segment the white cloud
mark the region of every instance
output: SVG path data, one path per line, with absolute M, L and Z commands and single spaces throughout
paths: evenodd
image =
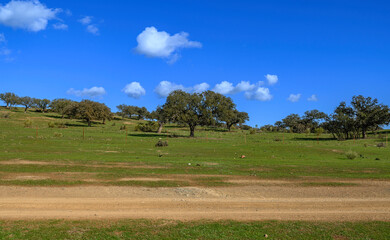
M 308 98 L 307 100 L 310 101 L 318 101 L 318 100 L 317 96 L 313 94 L 313 95 Z
M 230 82 L 224 81 L 220 83 L 215 85 L 213 91 L 224 95 L 234 94 L 242 92 L 245 92 L 252 91 L 263 84 L 263 82 L 259 82 L 256 84 L 252 84 L 248 81 L 242 81 L 235 86 Z
M 94 35 L 99 35 L 99 29 L 97 25 L 96 24 L 92 24 L 92 19 L 94 18 L 91 16 L 86 16 L 78 20 L 81 24 L 86 25 L 86 31 Z
M 99 35 L 99 28 L 95 25 L 88 25 L 87 28 L 87 32 L 91 33 L 95 35 Z
M 61 23 L 55 23 L 57 24 L 53 24 L 53 28 L 59 30 L 67 30 L 68 29 L 68 25 Z
M 38 0 L 28 1 L 23 1 L 13 0 L 3 6 L 0 5 L 0 24 L 11 27 L 25 29 L 29 31 L 37 32 L 46 29 L 49 20 L 54 19 L 57 13 L 61 11 L 61 9 L 51 9 L 42 4 Z
M 222 95 L 232 94 L 235 88 L 232 83 L 226 81 L 222 81 L 221 83 L 215 85 L 213 91 L 217 93 L 224 94 Z
M 267 79 L 269 85 L 273 85 L 277 83 L 278 81 L 278 76 L 276 75 L 267 74 L 266 76 L 265 74 L 265 78 Z
M 143 88 L 139 82 L 133 82 L 131 83 L 126 85 L 124 89 L 122 91 L 130 97 L 132 98 L 139 99 L 140 97 L 145 95 L 146 93 L 145 89 Z
M 288 97 L 288 101 L 294 102 L 298 102 L 300 100 L 301 96 L 301 94 L 290 94 L 289 99 Z
M 91 23 L 92 21 L 92 16 L 86 16 L 80 19 L 79 20 L 80 23 L 84 25 L 87 25 Z
M 197 93 L 201 93 L 209 89 L 210 87 L 210 85 L 206 83 L 200 83 L 202 84 L 198 84 L 193 87 L 193 92 Z
M 262 101 L 268 101 L 272 99 L 274 97 L 270 94 L 270 90 L 267 88 L 262 87 L 258 87 L 253 91 L 251 91 L 245 92 L 245 97 L 248 99 Z
M 241 81 L 241 82 L 237 84 L 234 90 L 235 93 L 242 92 L 251 91 L 256 88 L 256 85 L 254 84 L 250 84 L 250 82 L 248 81 Z
M 82 90 L 76 90 L 72 88 L 67 91 L 67 94 L 72 95 L 74 95 L 78 97 L 92 97 L 90 98 L 99 97 L 105 95 L 106 93 L 105 89 L 102 87 L 96 87 L 96 86 L 89 89 L 85 88 Z
M 185 91 L 188 90 L 183 85 L 179 85 L 168 81 L 161 81 L 157 87 L 156 87 L 154 91 L 157 93 L 160 98 L 166 97 L 172 92 L 176 90 L 181 90 Z
M 185 32 L 178 33 L 172 36 L 168 33 L 164 31 L 158 31 L 154 26 L 148 27 L 141 33 L 137 37 L 138 46 L 134 49 L 137 53 L 145 55 L 148 57 L 164 58 L 169 59 L 171 63 L 178 59 L 178 51 L 183 48 L 199 48 L 203 45 L 199 42 L 193 41 L 189 41 L 188 38 L 189 34 Z
M 5 43 L 6 41 L 5 35 L 2 33 L 0 33 L 0 43 Z

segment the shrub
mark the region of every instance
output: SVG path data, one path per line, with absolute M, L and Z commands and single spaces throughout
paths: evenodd
M 256 130 L 255 129 L 251 129 L 250 132 L 250 134 L 255 134 L 256 132 Z
M 10 118 L 10 114 L 11 115 L 9 112 L 4 112 L 6 113 L 2 113 L 0 116 L 0 118 L 2 118 L 6 119 Z
M 155 147 L 164 147 L 168 146 L 168 142 L 167 141 L 163 141 L 160 139 L 155 145 Z
M 56 122 L 55 125 L 57 128 L 67 128 L 67 127 L 66 123 L 62 122 Z
M 61 133 L 55 132 L 54 135 L 54 137 L 63 137 L 63 134 Z
M 351 150 L 349 150 L 349 151 L 345 153 L 345 154 L 347 158 L 352 160 L 358 157 L 359 156 L 358 153 L 355 152 Z
M 385 147 L 385 143 L 378 143 L 377 146 L 379 148 Z
M 246 125 L 242 125 L 241 129 L 244 130 L 248 130 L 252 129 L 250 126 Z
M 48 127 L 50 128 L 54 128 L 55 127 L 55 123 L 52 121 L 50 122 L 48 122 Z
M 24 125 L 25 128 L 31 128 L 32 126 L 32 121 L 30 119 L 26 119 L 28 120 L 25 120 Z
M 145 123 L 138 123 L 135 128 L 135 131 L 148 132 L 155 132 L 157 131 L 159 126 L 158 123 L 150 121 L 149 121 Z
M 273 140 L 276 141 L 283 141 L 278 137 L 277 137 Z
M 121 125 L 120 130 L 123 131 L 121 130 L 126 130 L 127 126 L 125 125 Z
M 116 125 L 115 121 L 113 124 L 112 122 L 112 126 L 116 126 Z

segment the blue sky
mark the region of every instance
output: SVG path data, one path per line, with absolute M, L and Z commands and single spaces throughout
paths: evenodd
M 239 110 L 249 112 L 251 125 L 271 124 L 291 113 L 302 114 L 305 110 L 318 109 L 329 113 L 342 101 L 349 101 L 353 95 L 361 94 L 378 98 L 384 104 L 390 105 L 389 83 L 390 75 L 390 3 L 386 1 L 308 1 L 182 1 L 104 1 L 46 0 L 29 2 L 0 0 L 0 92 L 12 91 L 19 95 L 53 99 L 57 98 L 90 99 L 106 103 L 114 112 L 119 104 L 145 106 L 150 110 L 165 102 L 164 96 L 172 89 L 183 89 L 191 92 L 208 87 L 232 97 Z

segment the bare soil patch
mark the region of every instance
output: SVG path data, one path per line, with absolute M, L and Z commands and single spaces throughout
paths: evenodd
M 372 181 L 358 180 L 362 185 L 350 187 L 305 187 L 297 186 L 295 181 L 291 182 L 286 181 L 284 186 L 281 181 L 263 180 L 262 185 L 253 185 L 234 187 L 186 187 L 164 188 L 129 187 L 90 186 L 70 187 L 26 187 L 0 186 L 0 219 L 113 219 L 132 218 L 191 220 L 205 219 L 216 220 L 230 219 L 235 220 L 298 220 L 331 221 L 356 221 L 367 220 L 390 221 L 390 181 Z

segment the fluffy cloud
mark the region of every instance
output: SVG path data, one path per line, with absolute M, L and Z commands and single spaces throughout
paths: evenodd
M 294 102 L 298 102 L 300 100 L 301 96 L 301 94 L 290 94 L 289 99 L 288 97 L 288 101 Z
M 99 28 L 95 25 L 88 25 L 87 28 L 87 32 L 91 33 L 95 35 L 99 35 Z
M 59 30 L 67 30 L 68 29 L 68 25 L 61 23 L 55 23 L 57 24 L 53 24 L 53 28 Z
M 307 100 L 310 101 L 318 101 L 318 100 L 317 96 L 313 94 L 313 95 L 308 98 Z
M 25 29 L 29 31 L 37 32 L 46 29 L 49 20 L 54 19 L 57 13 L 61 11 L 61 9 L 51 9 L 42 4 L 38 0 L 28 1 L 23 1 L 13 0 L 3 6 L 0 5 L 0 24 L 11 27 Z
M 96 24 L 92 24 L 92 21 L 93 17 L 91 16 L 86 16 L 78 20 L 82 25 L 86 25 L 86 31 L 94 35 L 99 35 L 99 29 L 97 25 Z
M 250 84 L 250 82 L 248 81 L 241 81 L 241 82 L 237 84 L 234 90 L 235 93 L 242 92 L 244 92 L 251 91 L 256 88 L 256 85 L 254 84 Z
M 267 79 L 269 85 L 273 85 L 277 83 L 278 81 L 278 76 L 276 75 L 267 74 L 266 76 L 265 74 L 265 78 Z
M 134 49 L 137 53 L 145 55 L 148 57 L 164 58 L 168 59 L 173 63 L 178 57 L 178 51 L 183 48 L 199 48 L 202 46 L 200 42 L 193 41 L 189 41 L 188 38 L 189 34 L 185 32 L 178 33 L 171 36 L 170 34 L 164 31 L 158 31 L 154 26 L 148 27 L 141 33 L 137 37 L 138 46 Z
M 181 90 L 185 91 L 189 89 L 187 89 L 182 85 L 178 85 L 174 83 L 167 81 L 161 81 L 158 86 L 154 90 L 160 98 L 166 97 L 172 92 L 176 90 Z
M 96 87 L 96 86 L 89 89 L 85 88 L 82 90 L 76 90 L 72 88 L 67 91 L 67 94 L 72 95 L 74 95 L 78 97 L 92 97 L 90 98 L 99 97 L 105 95 L 106 93 L 105 89 L 102 87 Z
M 201 93 L 209 89 L 210 87 L 210 85 L 206 83 L 200 83 L 202 84 L 198 84 L 193 87 L 193 92 L 200 93 Z
M 79 19 L 79 22 L 83 24 L 83 25 L 87 25 L 91 23 L 92 21 L 92 17 L 90 16 L 86 16 L 83 18 Z
M 242 81 L 235 86 L 231 83 L 226 81 L 223 81 L 222 83 L 216 84 L 213 90 L 214 91 L 221 94 L 225 95 L 234 94 L 241 92 L 245 92 L 252 91 L 263 84 L 263 82 L 259 82 L 256 84 L 252 84 L 248 81 Z
M 5 35 L 2 33 L 0 33 L 0 44 L 3 43 L 7 42 L 6 41 Z
M 257 87 L 254 91 L 250 91 L 245 93 L 245 97 L 248 99 L 253 100 L 264 101 L 268 101 L 272 99 L 274 97 L 270 94 L 270 90 L 267 88 L 261 87 Z
M 126 85 L 124 89 L 122 91 L 130 97 L 132 98 L 139 99 L 140 97 L 145 95 L 146 93 L 145 89 L 143 88 L 139 82 L 133 82 L 131 83 Z
M 234 92 L 235 88 L 232 83 L 225 81 L 222 82 L 218 84 L 216 84 L 213 90 L 214 92 L 219 93 L 224 95 L 231 94 Z

